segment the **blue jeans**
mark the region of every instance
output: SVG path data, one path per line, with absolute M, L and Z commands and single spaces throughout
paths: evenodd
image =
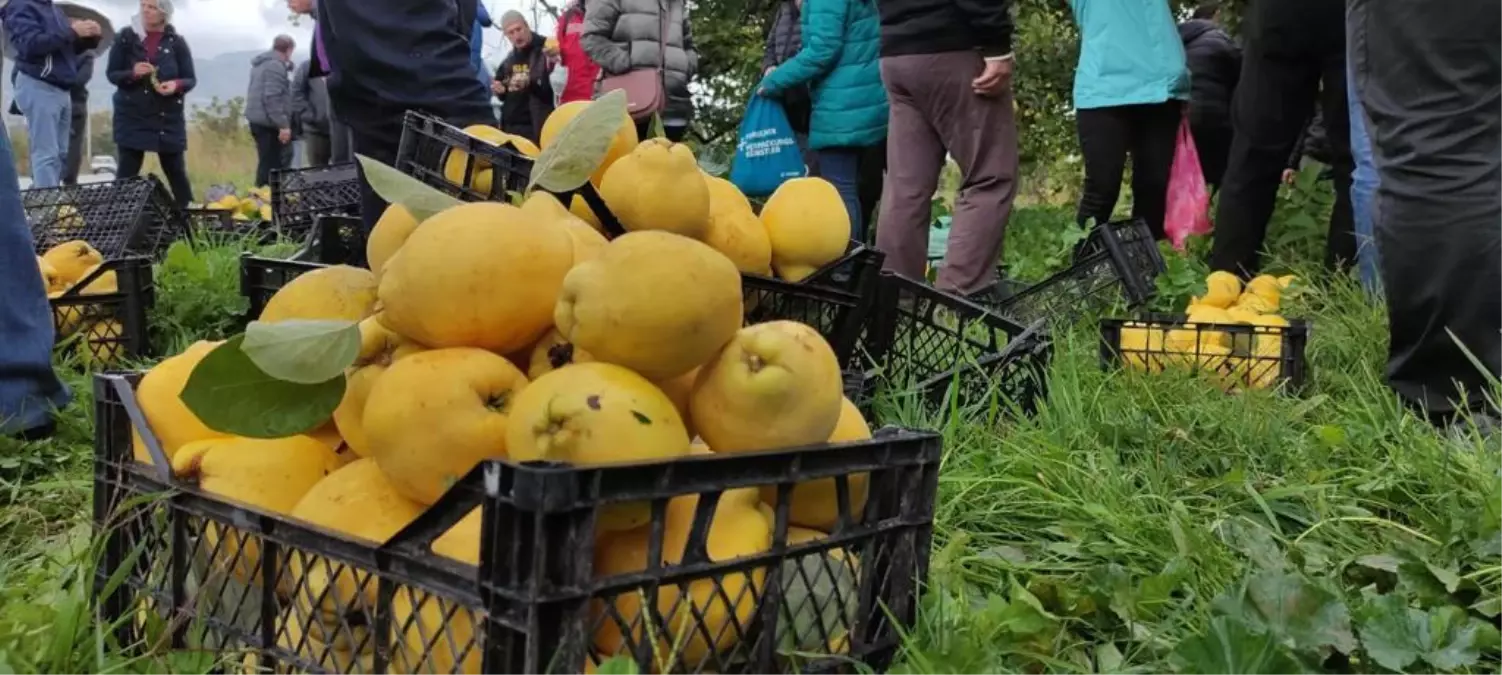
M 71 127 L 71 98 L 68 90 L 31 77 L 23 73 L 17 73 L 15 80 L 15 100 L 25 119 L 30 148 L 32 187 L 55 187 L 61 184 L 65 166 Z
M 851 240 L 864 241 L 864 219 L 860 202 L 859 188 L 861 149 L 852 147 L 837 147 L 816 150 L 819 176 L 828 181 L 837 189 L 850 217 L 851 223 Z
M 51 311 L 35 257 L 30 233 L 22 207 L 17 173 L 9 137 L 0 131 L 0 436 L 36 428 L 48 422 L 53 408 L 65 405 L 70 397 L 68 390 L 58 379 L 51 365 L 51 352 L 54 341 L 54 329 Z
M 1348 62 L 1348 75 L 1347 80 L 1352 154 L 1354 161 L 1353 181 L 1351 191 L 1353 226 L 1357 241 L 1358 272 L 1361 283 L 1373 295 L 1381 295 L 1381 283 L 1379 269 L 1379 254 L 1374 235 L 1374 212 L 1375 196 L 1379 183 L 1379 176 L 1374 163 L 1373 150 L 1365 116 L 1356 88 L 1354 74 Z

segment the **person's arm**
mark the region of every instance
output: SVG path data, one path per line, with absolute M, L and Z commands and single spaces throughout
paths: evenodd
M 43 15 L 43 11 L 51 11 L 50 6 L 44 9 L 35 4 L 26 3 L 4 14 L 4 20 L 6 32 L 19 58 L 39 59 L 64 49 L 71 48 L 78 36 L 70 27 L 64 34 L 53 33 L 48 28 L 52 17 Z
M 129 61 L 129 48 L 123 30 L 110 47 L 106 69 L 107 80 L 118 87 L 127 86 L 137 81 L 133 71 L 134 64 Z
M 176 95 L 181 96 L 192 90 L 196 85 L 196 71 L 192 54 L 188 44 L 179 33 L 176 39 L 177 76 L 176 81 L 178 83 Z
M 953 0 L 965 18 L 969 34 L 975 37 L 976 42 L 974 47 L 984 57 L 991 59 L 1009 58 L 1013 51 L 1012 42 L 1014 27 L 1011 11 L 1012 0 Z
M 279 129 L 291 129 L 289 85 L 284 66 L 280 62 L 264 66 L 271 70 L 263 80 L 262 101 L 268 115 L 275 126 Z
M 309 83 L 308 71 L 310 66 L 308 61 L 305 61 L 294 70 L 293 84 L 291 89 L 292 101 L 292 114 L 293 118 L 306 119 L 312 117 L 310 106 Z
M 764 78 L 759 89 L 770 95 L 804 84 L 827 74 L 836 62 L 843 47 L 845 30 L 850 0 L 805 0 L 803 10 L 807 16 L 800 49 L 795 55 Z
M 621 0 L 588 0 L 584 23 L 584 31 L 581 37 L 581 44 L 587 55 L 608 75 L 620 75 L 629 71 L 632 65 L 629 52 L 614 42 L 613 34 L 621 13 Z

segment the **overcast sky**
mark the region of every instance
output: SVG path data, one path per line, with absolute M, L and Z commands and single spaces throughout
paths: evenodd
M 289 33 L 297 40 L 299 52 L 304 50 L 311 34 L 311 24 L 306 19 L 294 25 L 284 0 L 175 0 L 173 23 L 188 41 L 197 57 L 205 58 L 226 52 L 266 49 L 278 33 Z M 66 0 L 103 11 L 118 27 L 127 24 L 137 11 L 138 2 L 131 0 Z M 519 9 L 530 17 L 532 13 L 532 0 L 482 0 L 495 18 L 508 9 Z M 498 60 L 508 50 L 498 28 L 486 31 L 486 60 Z M 543 31 L 551 32 L 552 20 L 544 15 Z

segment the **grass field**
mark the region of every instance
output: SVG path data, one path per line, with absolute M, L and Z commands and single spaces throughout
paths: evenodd
M 1303 218 L 1310 198 L 1295 194 L 1280 210 L 1273 269 L 1300 274 L 1309 283 L 1284 314 L 1313 321 L 1311 386 L 1298 397 L 1261 391 L 1229 396 L 1212 383 L 1185 375 L 1101 372 L 1093 322 L 1058 327 L 1048 402 L 1035 418 L 1021 421 L 949 416 L 905 420 L 942 430 L 945 446 L 930 584 L 919 619 L 894 669 L 899 672 L 1495 672 L 1499 668 L 1497 618 L 1502 606 L 1502 461 L 1494 443 L 1468 433 L 1441 433 L 1403 410 L 1382 384 L 1386 314 L 1347 279 L 1331 279 L 1312 266 L 1324 236 Z M 200 672 L 212 664 L 202 655 L 172 654 L 132 660 L 107 649 L 87 610 L 92 433 L 88 381 L 69 364 L 63 369 L 76 394 L 55 439 L 30 445 L 0 440 L 0 672 Z M 240 305 L 236 268 L 240 242 L 174 250 L 158 272 L 156 344 L 173 351 L 198 338 L 222 336 Z M 1038 206 L 1018 210 L 1009 238 L 1008 266 L 1047 271 L 1068 248 L 1069 209 Z M 1177 303 L 1203 275 L 1202 265 L 1176 258 L 1163 280 L 1164 304 Z

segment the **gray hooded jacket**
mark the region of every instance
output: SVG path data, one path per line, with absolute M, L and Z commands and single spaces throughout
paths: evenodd
M 245 117 L 251 125 L 281 129 L 291 129 L 293 101 L 288 73 L 288 64 L 274 51 L 268 51 L 255 57 L 252 61 L 252 70 L 246 100 Z
M 622 75 L 636 70 L 657 69 L 661 57 L 664 67 L 664 86 L 668 98 L 667 109 L 662 113 L 663 119 L 687 121 L 691 119 L 693 108 L 688 84 L 697 72 L 698 56 L 693 46 L 688 14 L 684 0 L 587 0 L 582 45 L 589 57 L 601 67 L 603 76 Z M 667 19 L 667 34 L 665 42 L 659 40 L 664 12 Z M 659 55 L 663 42 L 666 46 L 665 54 Z

